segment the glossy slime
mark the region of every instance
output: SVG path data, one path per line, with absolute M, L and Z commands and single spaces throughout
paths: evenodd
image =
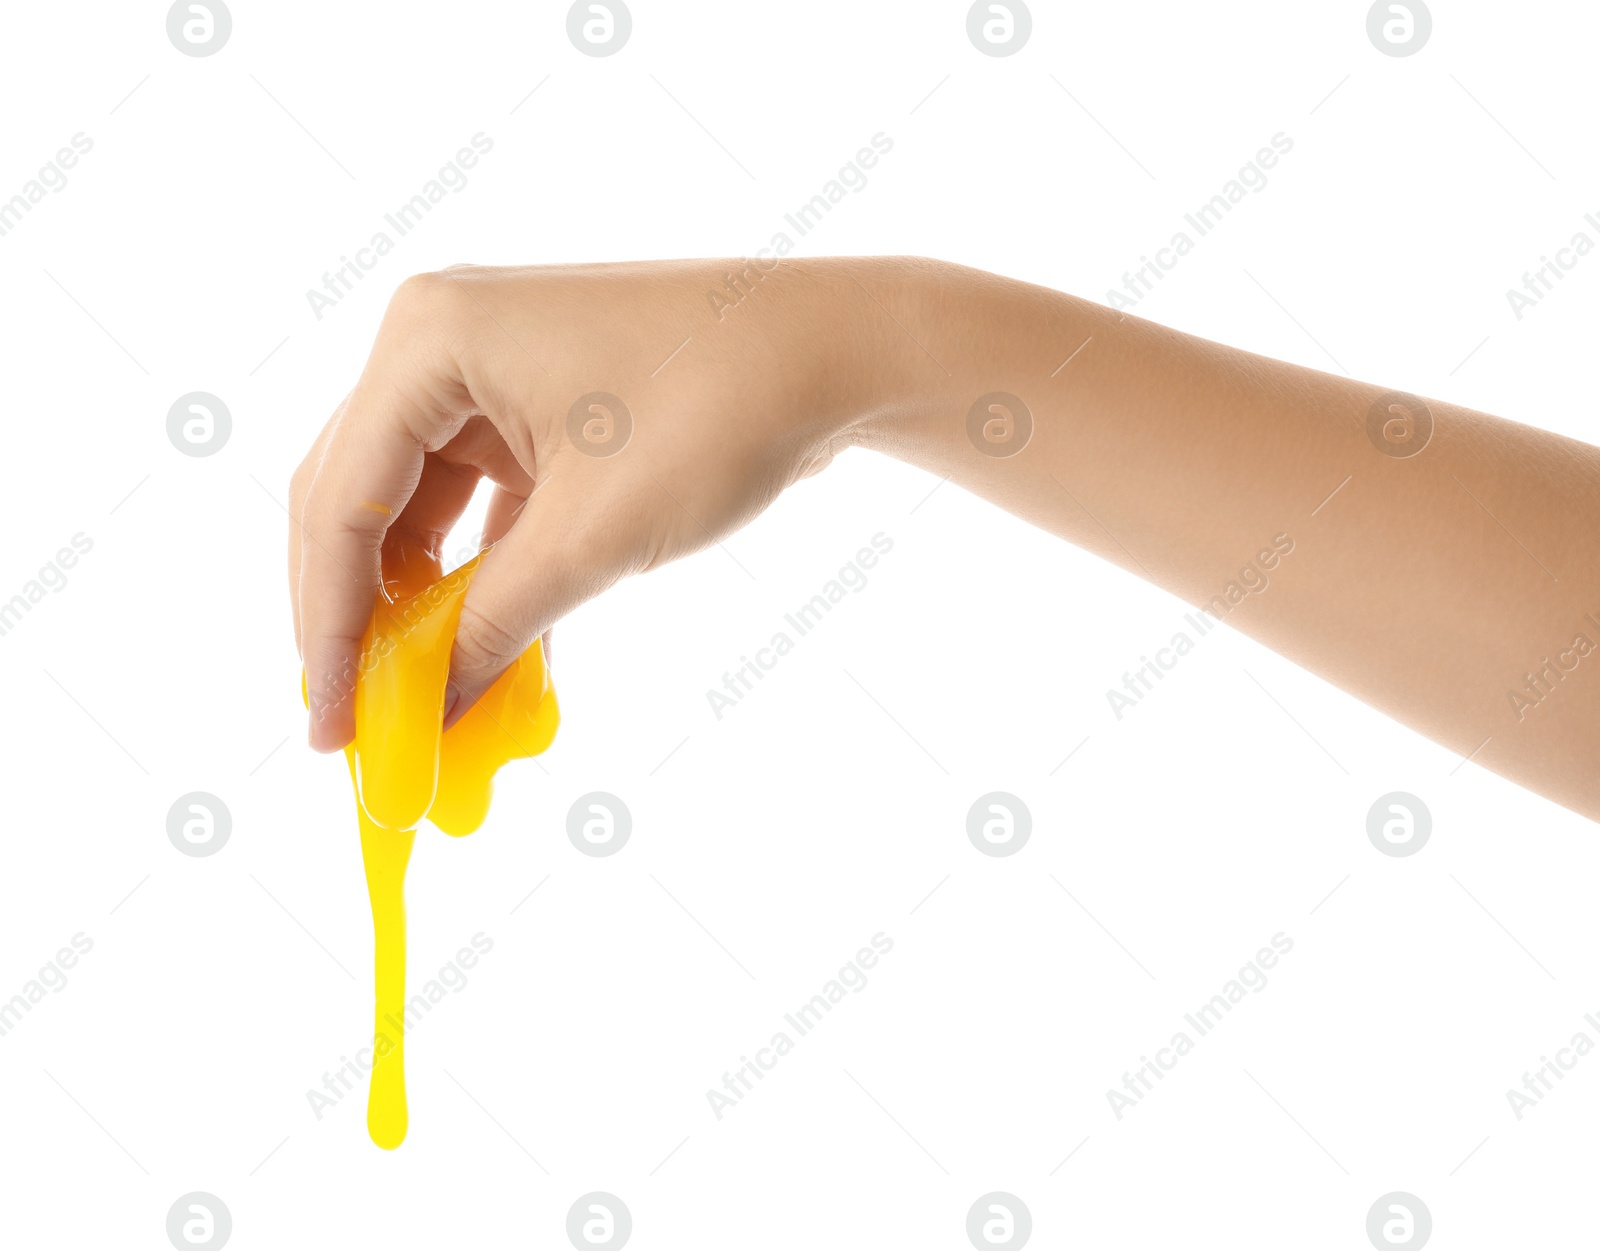
M 384 550 L 384 583 L 364 639 L 354 692 L 355 738 L 345 751 L 355 793 L 361 845 L 374 923 L 375 1041 L 367 1117 L 369 1135 L 378 1146 L 392 1150 L 404 1140 L 409 1125 L 404 1070 L 406 945 L 404 882 L 417 827 L 424 818 L 454 837 L 477 830 L 488 814 L 495 772 L 508 761 L 539 754 L 552 742 L 560 714 L 538 639 L 446 733 L 441 730 L 450 657 L 465 595 L 482 555 L 444 577 L 437 558 L 420 548 L 401 545 Z

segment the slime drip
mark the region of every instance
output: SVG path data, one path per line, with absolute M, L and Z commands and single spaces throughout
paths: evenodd
M 372 1142 L 385 1149 L 395 1149 L 407 1136 L 408 1114 L 404 1074 L 404 1046 L 406 941 L 404 883 L 417 827 L 424 816 L 445 833 L 459 837 L 475 831 L 488 814 L 494 774 L 509 760 L 540 754 L 553 738 L 560 716 L 538 639 L 446 733 L 441 728 L 449 661 L 464 598 L 482 555 L 446 576 L 433 553 L 402 544 L 384 549 L 384 583 L 365 636 L 354 696 L 355 739 L 345 750 L 356 797 L 361 846 L 374 923 L 375 1041 L 367 1121 Z

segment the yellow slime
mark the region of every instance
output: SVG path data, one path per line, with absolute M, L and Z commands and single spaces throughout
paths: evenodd
M 404 882 L 416 828 L 425 816 L 448 835 L 463 836 L 478 828 L 488 814 L 494 774 L 507 761 L 539 754 L 550 744 L 560 716 L 538 639 L 446 733 L 441 730 L 450 655 L 465 595 L 482 555 L 445 577 L 433 553 L 402 544 L 384 551 L 384 583 L 364 640 L 354 693 L 355 739 L 345 750 L 356 795 L 362 852 L 374 923 L 375 1044 L 366 1123 L 373 1142 L 384 1149 L 395 1149 L 407 1136 L 408 1114 L 404 1074 L 404 1044 L 406 948 Z

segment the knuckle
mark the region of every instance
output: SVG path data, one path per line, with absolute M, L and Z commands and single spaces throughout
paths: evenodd
M 471 320 L 474 310 L 472 297 L 463 287 L 460 266 L 447 269 L 415 274 L 405 279 L 396 289 L 387 308 L 379 336 L 391 336 L 391 347 L 396 341 L 413 342 L 419 335 L 441 344 L 452 344 L 460 338 L 463 323 Z
M 398 323 L 405 328 L 437 316 L 439 309 L 450 297 L 450 289 L 453 285 L 449 275 L 442 272 L 425 272 L 411 275 L 401 282 L 391 297 L 385 317 L 385 323 Z
M 413 274 L 401 281 L 391 298 L 391 306 L 407 306 L 427 301 L 434 294 L 441 283 L 448 280 L 439 272 L 427 271 Z
M 456 667 L 463 672 L 485 675 L 504 667 L 516 659 L 525 648 L 525 640 L 468 603 L 463 609 L 455 640 Z
M 350 559 L 365 561 L 375 558 L 381 548 L 390 518 L 341 494 L 321 477 L 312 481 L 295 517 L 311 541 L 306 550 L 307 559 L 314 566 L 324 560 L 342 567 Z
M 453 264 L 437 270 L 414 273 L 400 283 L 391 299 L 391 306 L 408 307 L 431 307 L 458 294 L 458 281 L 475 278 L 483 271 L 482 267 L 468 264 Z

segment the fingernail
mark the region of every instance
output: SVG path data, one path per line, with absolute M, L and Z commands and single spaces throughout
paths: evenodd
M 461 701 L 461 691 L 453 682 L 447 685 L 445 696 L 443 719 L 443 729 L 448 730 L 454 723 L 456 710 Z

